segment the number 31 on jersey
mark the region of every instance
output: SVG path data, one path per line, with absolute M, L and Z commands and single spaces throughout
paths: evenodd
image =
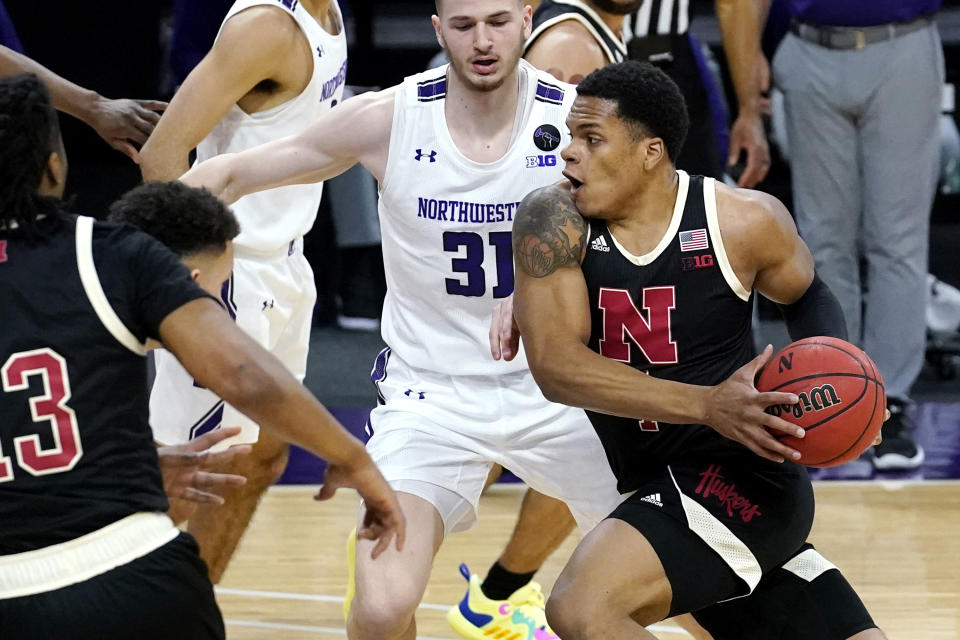
M 465 256 L 452 258 L 452 271 L 457 274 L 465 274 L 465 279 L 445 278 L 446 292 L 451 295 L 459 295 L 469 297 L 481 297 L 487 292 L 488 274 L 483 265 L 486 244 L 494 246 L 496 284 L 492 289 L 493 298 L 503 298 L 508 296 L 514 291 L 514 278 L 512 256 L 511 231 L 488 232 L 486 243 L 482 233 L 448 231 L 443 233 L 443 248 L 445 252 L 458 253 L 465 248 Z

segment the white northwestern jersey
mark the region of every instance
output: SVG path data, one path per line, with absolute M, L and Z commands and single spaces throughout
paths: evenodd
M 397 91 L 387 165 L 380 187 L 379 209 L 387 284 L 382 323 L 383 338 L 396 354 L 413 367 L 454 375 L 492 375 L 527 369 L 526 359 L 522 352 L 512 362 L 494 361 L 489 350 L 488 330 L 494 305 L 514 291 L 511 231 L 514 216 L 521 200 L 533 190 L 562 180 L 560 150 L 569 140 L 564 122 L 576 89 L 521 60 L 519 69 L 520 99 L 514 137 L 506 153 L 494 163 L 477 163 L 465 157 L 454 144 L 444 116 L 447 66 L 407 78 Z
M 347 67 L 347 46 L 342 17 L 336 2 L 331 2 L 331 10 L 336 13 L 339 30 L 337 36 L 326 32 L 297 0 L 236 0 L 224 20 L 224 24 L 239 12 L 259 5 L 279 7 L 293 17 L 306 37 L 312 53 L 313 69 L 311 80 L 298 96 L 274 108 L 248 115 L 236 103 L 197 148 L 197 161 L 201 162 L 221 154 L 242 151 L 284 137 L 298 133 L 310 125 L 323 113 L 341 102 Z M 280 249 L 310 230 L 315 219 L 322 192 L 322 183 L 286 186 L 244 196 L 231 206 L 240 224 L 241 232 L 234 242 L 238 247 L 264 252 Z

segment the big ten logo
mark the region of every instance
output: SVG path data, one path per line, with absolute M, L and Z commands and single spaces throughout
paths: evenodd
M 798 404 L 790 405 L 773 405 L 767 408 L 766 412 L 778 417 L 788 413 L 799 420 L 805 413 L 821 411 L 836 405 L 842 401 L 833 386 L 828 383 L 797 394 L 799 398 Z
M 526 156 L 526 168 L 547 167 L 553 167 L 557 165 L 557 157 L 551 154 L 549 155 L 542 155 Z
M 703 255 L 683 256 L 681 258 L 681 263 L 682 271 L 689 271 L 711 267 L 715 265 L 713 255 L 709 254 L 701 254 Z

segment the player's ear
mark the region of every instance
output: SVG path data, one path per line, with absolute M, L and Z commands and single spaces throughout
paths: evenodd
M 643 145 L 645 150 L 644 169 L 651 172 L 659 163 L 666 161 L 667 157 L 665 146 L 662 138 L 656 137 L 646 138 Z
M 442 49 L 446 50 L 446 46 L 443 38 L 440 26 L 441 25 L 439 15 L 432 15 L 431 21 L 435 30 L 436 37 L 439 45 Z
M 61 196 L 65 187 L 67 171 L 67 165 L 65 156 L 60 151 L 52 151 L 48 157 L 43 179 L 47 184 L 47 188 L 60 194 Z
M 523 35 L 525 41 L 528 40 L 532 32 L 532 14 L 533 10 L 531 5 L 525 4 L 522 8 Z
M 192 278 L 194 282 L 197 282 L 201 273 L 199 268 L 192 268 L 190 271 L 191 278 Z

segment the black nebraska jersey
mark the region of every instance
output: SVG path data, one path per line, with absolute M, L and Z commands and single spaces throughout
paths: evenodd
M 659 378 L 701 385 L 715 385 L 752 358 L 751 322 L 752 306 L 751 294 L 741 286 L 727 259 L 718 228 L 714 179 L 678 172 L 679 192 L 670 225 L 657 247 L 645 256 L 634 256 L 616 242 L 603 220 L 589 220 L 589 240 L 582 266 L 589 293 L 591 309 L 591 332 L 589 347 L 601 355 L 624 363 Z M 681 453 L 706 446 L 737 446 L 705 425 L 655 423 L 587 411 L 603 444 L 622 493 L 634 489 Z
M 587 29 L 604 52 L 609 62 L 613 63 L 624 61 L 627 57 L 627 49 L 620 35 L 615 33 L 608 27 L 594 10 L 579 0 L 543 0 L 533 14 L 531 35 L 527 40 L 524 46 L 525 54 L 538 38 L 549 28 L 561 22 L 572 20 L 577 22 Z
M 0 379 L 0 556 L 28 551 L 74 539 L 139 511 L 165 512 L 167 505 L 148 421 L 145 340 L 158 337 L 158 325 L 171 312 L 191 300 L 205 296 L 176 256 L 150 237 L 127 226 L 97 223 L 91 219 L 65 216 L 40 219 L 40 232 L 30 239 L 18 228 L 0 230 Z

